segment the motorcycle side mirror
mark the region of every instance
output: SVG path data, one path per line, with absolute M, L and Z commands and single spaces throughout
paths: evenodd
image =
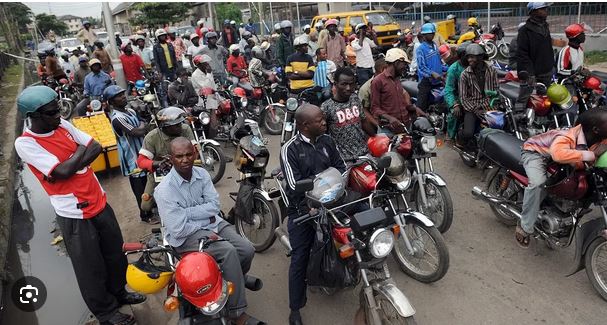
M 526 71 L 520 71 L 518 74 L 518 76 L 519 80 L 523 81 L 527 81 L 529 77 L 529 73 Z
M 389 167 L 390 166 L 392 157 L 387 155 L 380 157 L 377 163 L 377 167 L 380 169 L 385 169 Z
M 314 181 L 311 179 L 306 179 L 296 182 L 295 187 L 295 192 L 299 194 L 304 193 L 313 189 L 314 187 Z
M 414 20 L 411 24 L 411 26 L 415 26 L 416 24 L 416 23 Z

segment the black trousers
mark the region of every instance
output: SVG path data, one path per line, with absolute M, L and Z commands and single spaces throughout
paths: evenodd
M 429 98 L 431 93 L 432 85 L 429 78 L 423 78 L 418 84 L 417 106 L 422 110 L 426 112 L 429 106 Z
M 373 76 L 373 69 L 371 68 L 365 68 L 357 67 L 356 70 L 357 81 L 359 86 L 361 86 Z
M 463 125 L 459 132 L 459 136 L 463 144 L 467 144 L 473 137 L 476 133 L 480 126 L 480 120 L 477 115 L 471 112 L 465 111 L 463 118 Z
M 289 306 L 291 310 L 298 310 L 305 306 L 307 300 L 306 293 L 306 281 L 307 267 L 311 250 L 314 240 L 315 231 L 311 223 L 296 225 L 291 221 L 300 216 L 296 214 L 288 216 L 288 230 L 290 243 L 292 247 L 289 271 Z
M 140 213 L 140 219 L 144 221 L 150 218 L 151 214 L 149 211 L 143 211 L 141 208 L 142 196 L 145 191 L 147 181 L 147 177 L 143 176 L 144 177 L 139 177 L 129 176 L 129 180 L 132 191 L 135 196 Z
M 526 83 L 521 83 L 519 90 L 519 95 L 517 99 L 518 106 L 522 106 L 526 105 L 529 98 L 535 89 Z M 536 82 L 538 83 L 542 83 L 547 87 L 549 87 L 551 83 L 551 74 L 547 74 L 549 75 L 541 75 L 536 77 Z
M 70 257 L 81 294 L 90 311 L 96 316 L 100 323 L 107 321 L 117 312 L 120 306 L 116 298 L 125 294 L 127 260 L 122 251 L 123 239 L 120 228 L 111 206 L 107 205 L 96 217 L 88 219 L 75 219 L 58 216 L 57 222 L 62 232 L 67 251 Z

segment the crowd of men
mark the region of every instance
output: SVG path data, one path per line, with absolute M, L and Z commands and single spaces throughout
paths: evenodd
M 368 153 L 367 138 L 380 133 L 389 135 L 402 132 L 414 118 L 425 114 L 431 89 L 445 83 L 446 100 L 450 113 L 447 137 L 463 145 L 478 131 L 485 112 L 491 109 L 486 91 L 498 88 L 496 71 L 486 60 L 486 53 L 480 45 L 465 43 L 447 56 L 441 56 L 435 25 L 429 21 L 421 27 L 414 55 L 419 88 L 418 101 L 415 105 L 401 85 L 401 78 L 407 75 L 411 61 L 405 51 L 397 47 L 387 50 L 385 56 L 377 58 L 377 36 L 371 24 L 357 24 L 352 35 L 342 35 L 339 19 L 327 19 L 316 23 L 314 33 L 307 24 L 300 36 L 294 37 L 292 22 L 284 21 L 274 26 L 275 33 L 267 40 L 258 35 L 252 21 L 237 28 L 235 22 L 226 20 L 218 32 L 199 21 L 194 33 L 180 37 L 173 27 L 158 29 L 151 36 L 141 30 L 120 45 L 120 58 L 127 81 L 133 85 L 139 80 L 152 77 L 171 82 L 158 114 L 159 128 L 152 129 L 140 119 L 127 100 L 129 90 L 114 85 L 111 58 L 86 21 L 78 36 L 86 47 L 81 52 L 61 53 L 60 61 L 51 49 L 45 50 L 38 69 L 41 78 L 73 78 L 73 85 L 82 88 L 85 97 L 76 110 L 84 116 L 90 98 L 100 97 L 109 104 L 111 123 L 117 138 L 121 171 L 129 180 L 139 207 L 142 222 L 153 224 L 160 222 L 150 211 L 155 202 L 164 227 L 167 241 L 180 252 L 197 250 L 199 239 L 215 233 L 226 240 L 208 250 L 219 262 L 227 279 L 235 284 L 235 294 L 231 295 L 227 307 L 235 324 L 264 324 L 246 313 L 244 278 L 251 265 L 254 254 L 252 246 L 235 232 L 234 227 L 220 217 L 219 197 L 206 170 L 192 165 L 196 156 L 192 130 L 184 123 L 184 107 L 195 105 L 204 88 L 216 90 L 224 83 L 238 83 L 247 74 L 253 88 L 264 85 L 271 74 L 281 74 L 293 95 L 312 88 L 318 93 L 319 105 L 308 103 L 297 109 L 296 117 L 299 133 L 283 146 L 280 153 L 280 164 L 287 181 L 289 230 L 292 252 L 289 273 L 289 324 L 303 324 L 300 312 L 307 300 L 305 274 L 314 231 L 310 225 L 294 225 L 291 220 L 306 212 L 303 196 L 295 192 L 295 182 L 312 177 L 331 166 L 344 172 L 348 160 Z M 45 189 L 55 210 L 84 300 L 101 324 L 134 324 L 134 318 L 118 311 L 120 305 L 144 302 L 146 297 L 125 290 L 126 257 L 120 252 L 123 241 L 118 223 L 104 192 L 89 165 L 101 151 L 100 145 L 91 137 L 60 118 L 56 93 L 50 87 L 38 86 L 25 89 L 18 98 L 18 108 L 30 125 L 14 144 L 19 156 L 30 167 Z M 529 77 L 523 89 L 539 82 L 549 83 L 554 61 L 551 36 L 546 21 L 548 3 L 529 3 L 529 20 L 519 30 L 516 57 L 518 71 L 528 71 Z M 523 246 L 528 245 L 539 205 L 541 186 L 545 180 L 541 173 L 529 173 L 530 185 L 525 194 L 522 223 L 517 229 L 517 241 Z M 557 72 L 565 76 L 583 65 L 584 26 L 572 25 L 565 30 L 570 43 L 558 55 Z M 523 162 L 526 169 L 546 169 L 541 163 L 551 149 L 530 144 L 524 146 L 529 152 Z M 584 125 L 588 145 L 596 144 L 606 137 L 606 127 L 590 129 Z M 564 162 L 593 161 L 596 153 L 586 150 L 574 156 L 568 155 Z M 160 168 L 171 168 L 156 190 L 153 172 Z M 191 73 L 185 68 L 184 59 L 190 63 Z M 572 139 L 577 139 L 582 129 L 578 128 Z M 145 193 L 154 193 L 154 198 L 146 198 Z

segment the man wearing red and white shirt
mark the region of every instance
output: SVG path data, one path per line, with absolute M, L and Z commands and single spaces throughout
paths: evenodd
M 29 118 L 31 126 L 15 141 L 15 149 L 21 158 L 28 166 L 48 195 L 57 215 L 57 222 L 62 232 L 67 251 L 71 259 L 78 284 L 85 303 L 101 324 L 131 324 L 135 322 L 133 316 L 123 314 L 118 311 L 121 305 L 145 302 L 145 296 L 125 291 L 127 260 L 122 251 L 123 240 L 119 226 L 113 211 L 106 201 L 106 195 L 89 165 L 96 159 L 102 149 L 98 142 L 66 121 L 60 118 L 57 98 L 57 94 L 50 88 L 43 86 L 33 86 L 25 89 L 18 97 L 18 108 L 24 118 Z

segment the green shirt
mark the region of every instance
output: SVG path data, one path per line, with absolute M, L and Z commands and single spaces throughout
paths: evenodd
M 457 103 L 459 103 L 458 84 L 462 73 L 465 69 L 458 60 L 454 63 L 448 68 L 445 89 L 445 100 L 448 107 L 453 107 Z
M 148 133 L 145 137 L 143 145 L 139 152 L 139 154 L 143 155 L 150 159 L 155 160 L 161 160 L 161 157 L 170 155 L 170 142 L 177 137 L 171 137 L 164 133 L 158 128 L 156 128 Z M 192 141 L 196 141 L 194 135 L 191 129 L 188 125 L 182 123 L 181 128 L 182 126 L 181 134 L 178 136 L 182 136 Z

